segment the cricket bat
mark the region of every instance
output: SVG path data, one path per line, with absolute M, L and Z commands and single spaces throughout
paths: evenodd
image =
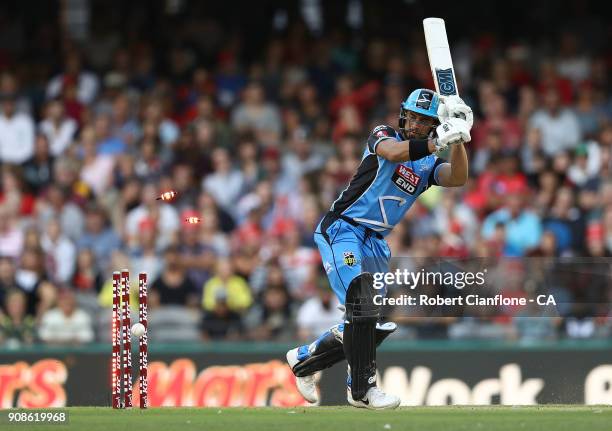
M 443 19 L 430 17 L 423 20 L 423 26 L 429 61 L 435 86 L 436 92 L 442 95 L 458 95 L 457 85 L 444 21 Z

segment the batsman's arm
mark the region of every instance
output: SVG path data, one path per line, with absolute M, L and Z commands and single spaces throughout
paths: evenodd
M 386 139 L 379 142 L 375 149 L 376 154 L 392 162 L 404 162 L 410 160 L 417 160 L 427 156 L 436 151 L 436 147 L 434 143 L 433 139 L 417 139 L 401 141 L 399 142 L 393 139 Z
M 468 162 L 467 155 L 464 144 L 455 144 L 451 146 L 450 163 L 444 163 L 438 168 L 437 179 L 438 185 L 445 187 L 457 187 L 462 186 L 466 183 L 468 176 Z

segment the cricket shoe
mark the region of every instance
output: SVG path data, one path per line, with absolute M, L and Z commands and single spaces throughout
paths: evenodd
M 347 389 L 347 400 L 350 405 L 360 408 L 366 408 L 375 410 L 388 409 L 394 409 L 398 407 L 401 401 L 399 397 L 384 392 L 377 387 L 371 387 L 367 392 L 365 396 L 362 400 L 354 400 L 352 396 L 350 386 Z
M 319 371 L 311 375 L 302 377 L 296 377 L 296 385 L 298 390 L 305 400 L 311 403 L 315 404 L 319 402 L 319 392 L 317 384 L 320 378 L 321 372 Z M 298 348 L 287 351 L 286 358 L 289 365 L 292 370 L 299 361 L 298 356 Z

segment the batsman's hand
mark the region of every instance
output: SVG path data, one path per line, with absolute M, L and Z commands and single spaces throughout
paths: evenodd
M 441 123 L 442 123 L 452 118 L 459 118 L 465 120 L 471 130 L 473 123 L 473 113 L 471 108 L 457 95 L 452 95 L 450 96 L 440 96 L 441 102 L 438 107 L 438 116 Z
M 470 127 L 466 121 L 460 118 L 450 118 L 436 128 L 437 139 L 439 145 L 444 147 L 450 145 L 469 142 L 471 140 L 470 131 Z

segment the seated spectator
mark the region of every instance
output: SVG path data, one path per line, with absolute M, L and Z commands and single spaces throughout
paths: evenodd
M 298 328 L 298 337 L 302 340 L 309 340 L 317 336 L 343 320 L 343 312 L 338 309 L 338 301 L 329 287 L 328 288 L 326 278 L 322 276 L 318 284 L 317 295 L 305 301 L 298 310 L 296 319 L 296 323 Z
M 273 144 L 277 142 L 280 136 L 282 124 L 280 115 L 276 106 L 266 102 L 264 91 L 262 85 L 256 82 L 252 82 L 243 90 L 243 101 L 233 111 L 231 121 L 232 126 L 238 131 L 253 130 L 258 140 L 263 143 L 268 144 Z
M 222 290 L 217 290 L 214 295 L 212 308 L 205 313 L 202 322 L 202 337 L 206 340 L 235 340 L 240 338 L 243 331 L 243 326 L 240 314 L 232 310 L 228 303 L 228 297 L 226 291 Z
M 16 271 L 15 260 L 11 257 L 3 255 L 0 255 L 0 314 L 2 314 L 2 308 L 4 304 L 6 295 L 10 290 L 20 289 L 15 277 Z
M 577 95 L 577 101 L 574 111 L 576 115 L 580 126 L 581 134 L 586 138 L 595 138 L 601 126 L 605 121 L 605 114 L 603 106 L 598 102 L 595 90 L 591 82 L 585 82 L 580 86 L 580 90 Z
M 39 289 L 47 279 L 47 276 L 44 264 L 44 256 L 41 250 L 37 248 L 29 247 L 24 249 L 19 262 L 19 266 L 16 272 L 15 277 L 17 283 L 22 290 L 26 293 L 28 301 L 28 314 L 39 316 L 38 311 L 40 303 L 40 294 Z
M 506 104 L 504 98 L 496 92 L 488 97 L 483 105 L 484 114 L 485 116 L 483 120 L 475 123 L 472 133 L 472 140 L 476 148 L 481 148 L 485 145 L 486 137 L 492 133 L 496 133 L 500 137 L 502 148 L 516 150 L 520 144 L 521 131 L 518 120 L 514 117 L 509 116 L 506 111 Z
M 19 227 L 15 216 L 14 216 L 12 211 L 5 207 L 0 205 L 0 256 L 8 256 L 15 259 L 19 257 L 22 251 L 24 242 L 24 233 Z
M 150 218 L 145 218 L 140 221 L 139 228 L 139 235 L 134 244 L 129 247 L 128 252 L 130 259 L 130 263 L 128 267 L 132 269 L 135 273 L 142 272 L 146 272 L 151 280 L 156 280 L 159 276 L 163 267 L 163 262 L 160 248 L 156 246 L 156 239 L 158 232 L 154 219 Z
M 53 156 L 58 156 L 65 152 L 67 148 L 71 145 L 74 137 L 78 128 L 77 122 L 70 117 L 66 116 L 64 106 L 60 98 L 56 98 L 49 101 L 45 108 L 44 119 L 39 126 L 40 132 L 48 139 L 50 151 Z
M 581 187 L 585 185 L 590 180 L 597 178 L 600 170 L 602 161 L 601 150 L 598 144 L 593 141 L 589 141 L 589 142 L 578 145 L 575 150 L 573 163 L 569 168 L 567 174 L 568 179 L 576 186 Z
M 59 220 L 53 219 L 47 223 L 45 234 L 41 237 L 41 244 L 43 251 L 47 254 L 47 259 L 51 262 L 49 274 L 52 280 L 57 283 L 66 284 L 70 281 L 74 273 L 77 253 L 76 248 L 73 242 L 63 234 Z
M 111 132 L 111 118 L 106 114 L 99 114 L 94 123 L 94 129 L 97 151 L 99 155 L 116 156 L 124 152 L 127 148 L 125 142 L 119 138 L 112 135 Z
M 40 225 L 45 225 L 48 220 L 52 218 L 58 218 L 62 226 L 62 231 L 70 238 L 78 243 L 84 229 L 85 219 L 83 212 L 79 206 L 68 199 L 68 192 L 57 184 L 51 184 L 46 187 L 45 191 L 41 197 L 37 202 L 36 209 L 37 218 Z
M 141 134 L 141 129 L 139 123 L 134 116 L 135 113 L 130 99 L 126 93 L 118 93 L 112 102 L 112 116 L 113 124 L 111 133 L 116 136 L 117 136 L 129 146 L 131 146 Z
M 23 174 L 24 180 L 31 191 L 38 193 L 53 180 L 54 157 L 50 153 L 48 140 L 46 136 L 39 133 L 36 138 L 35 143 L 34 154 L 23 166 Z
M 157 99 L 151 99 L 145 104 L 143 109 L 144 117 L 142 121 L 143 125 L 151 125 L 154 134 L 148 135 L 152 138 L 156 138 L 160 140 L 164 147 L 168 147 L 174 144 L 178 140 L 180 132 L 176 124 L 164 111 L 164 106 L 161 100 Z M 143 135 L 147 134 L 143 126 Z
M 169 247 L 164 253 L 163 257 L 165 266 L 160 276 L 152 284 L 150 288 L 150 301 L 159 303 L 162 305 L 179 305 L 193 307 L 198 305 L 198 298 L 195 286 L 189 278 L 182 263 L 178 248 L 174 247 Z
M 77 242 L 77 246 L 79 250 L 86 248 L 92 250 L 96 257 L 96 261 L 99 269 L 103 271 L 107 270 L 108 265 L 112 252 L 120 246 L 120 239 L 117 234 L 107 223 L 105 211 L 100 207 L 96 205 L 91 205 L 87 208 L 85 223 L 85 230 Z
M 5 207 L 13 213 L 21 216 L 28 217 L 33 215 L 36 204 L 36 197 L 27 191 L 22 176 L 22 172 L 20 168 L 8 165 L 4 166 L 0 166 L 1 170 L 0 185 L 0 207 Z
M 34 316 L 27 314 L 27 299 L 25 294 L 19 290 L 10 290 L 7 294 L 3 304 L 7 314 L 0 313 L 0 345 L 4 344 L 9 347 L 13 347 L 25 344 L 31 344 L 35 341 L 36 329 Z
M 188 210 L 181 213 L 181 229 L 179 235 L 178 247 L 181 263 L 187 272 L 187 276 L 196 287 L 197 291 L 201 293 L 201 289 L 205 282 L 210 278 L 216 262 L 217 256 L 217 251 L 214 247 L 204 243 L 200 238 L 199 234 L 201 226 L 196 224 L 191 224 L 184 221 L 191 216 L 198 216 L 197 212 Z M 208 216 L 204 219 L 208 221 Z
M 492 238 L 498 224 L 505 226 L 505 237 L 504 256 L 522 256 L 530 249 L 539 245 L 542 230 L 540 218 L 525 205 L 525 190 L 518 190 L 510 191 L 506 199 L 506 205 L 500 209 L 492 213 L 484 220 L 481 233 L 486 240 Z
M 80 134 L 80 146 L 82 150 L 82 166 L 80 172 L 80 179 L 92 189 L 97 197 L 101 197 L 110 188 L 112 181 L 112 174 L 115 163 L 115 158 L 111 155 L 99 152 L 94 130 L 90 127 L 85 127 Z
M 234 203 L 238 200 L 243 187 L 243 180 L 241 172 L 232 167 L 232 162 L 226 149 L 218 148 L 212 152 L 212 160 L 214 172 L 206 177 L 203 181 L 202 186 L 207 193 L 211 194 L 219 206 L 233 214 Z
M 539 110 L 534 113 L 530 120 L 530 126 L 539 129 L 541 134 L 541 141 L 542 149 L 547 156 L 553 156 L 562 151 L 575 148 L 579 143 L 581 136 L 580 126 L 576 117 L 573 112 L 561 106 L 559 94 L 555 89 L 551 88 L 545 91 L 543 98 L 544 108 Z
M 48 84 L 46 90 L 47 98 L 52 99 L 66 92 L 67 85 L 75 85 L 76 99 L 83 104 L 89 104 L 93 102 L 98 92 L 99 86 L 99 78 L 93 73 L 84 71 L 82 67 L 82 58 L 80 54 L 73 50 L 66 55 L 64 62 L 65 67 L 64 71 L 51 79 Z
M 311 140 L 304 129 L 297 129 L 290 138 L 289 144 L 291 151 L 286 154 L 282 157 L 282 162 L 284 166 L 284 170 L 292 177 L 294 183 L 299 183 L 299 179 L 304 176 L 320 170 L 325 166 L 327 153 L 320 148 L 314 147 Z
M 558 189 L 552 206 L 543 221 L 543 229 L 547 230 L 554 234 L 557 251 L 560 254 L 581 248 L 584 226 L 583 221 L 580 217 L 580 212 L 575 205 L 575 197 L 572 189 L 565 187 Z
M 157 233 L 156 246 L 159 249 L 163 249 L 169 245 L 173 240 L 180 226 L 179 213 L 171 204 L 161 204 L 156 199 L 159 194 L 156 183 L 150 182 L 144 185 L 141 190 L 140 200 L 140 204 L 128 212 L 125 221 L 125 231 L 127 238 L 128 245 L 133 245 L 137 243 L 141 222 L 146 219 L 153 220 L 156 224 Z
M 277 264 L 268 265 L 265 289 L 261 293 L 259 300 L 249 316 L 251 319 L 249 326 L 254 328 L 250 335 L 257 340 L 275 339 L 292 336 L 293 323 L 291 311 L 292 302 L 281 267 Z
M 84 311 L 77 307 L 76 299 L 74 293 L 68 290 L 64 290 L 59 294 L 57 307 L 48 311 L 43 314 L 40 325 L 39 334 L 42 341 L 49 344 L 78 344 L 91 342 L 94 338 L 93 324 L 90 316 Z
M 103 278 L 102 273 L 97 266 L 95 260 L 95 256 L 92 250 L 86 248 L 79 251 L 76 261 L 76 269 L 72 280 L 72 284 L 78 292 L 87 293 L 92 293 L 96 294 L 100 292 L 104 281 Z
M 248 308 L 252 303 L 252 295 L 249 286 L 243 278 L 235 274 L 230 260 L 226 258 L 222 258 L 218 260 L 214 276 L 206 282 L 203 288 L 202 305 L 206 311 L 212 311 L 216 306 L 218 292 L 225 292 L 226 303 L 230 310 L 236 312 L 241 312 Z
M 17 93 L 0 93 L 0 163 L 19 164 L 26 162 L 33 155 L 34 149 L 35 126 L 31 117 L 29 114 L 17 111 Z

